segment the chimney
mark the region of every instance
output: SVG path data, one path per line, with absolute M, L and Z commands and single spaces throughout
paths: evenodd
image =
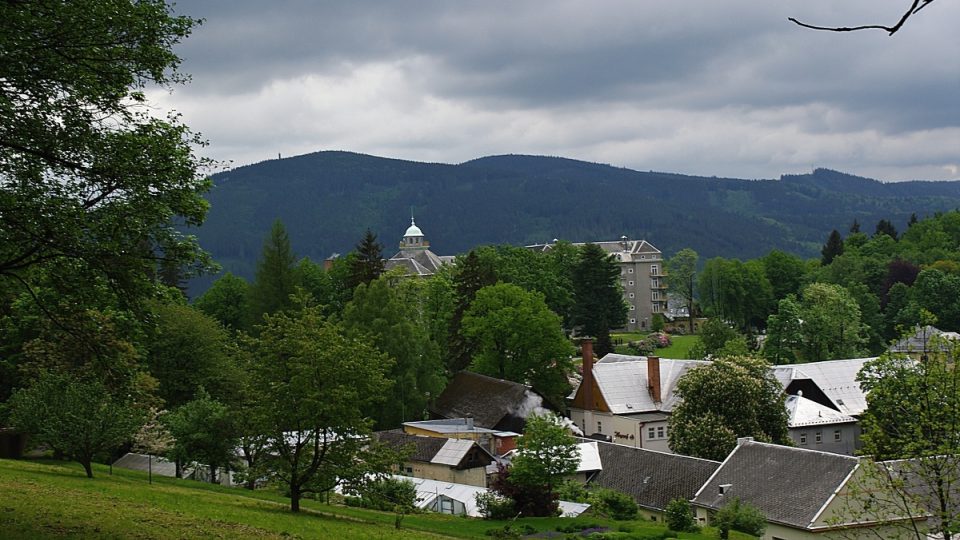
M 656 356 L 647 356 L 647 371 L 648 385 L 651 397 L 655 403 L 662 403 L 661 388 L 660 365 L 660 358 Z
M 593 393 L 593 357 L 592 338 L 583 338 L 581 341 L 582 357 L 582 379 L 584 410 L 595 410 L 595 403 Z
M 474 430 L 474 419 L 472 414 L 468 414 L 465 419 L 466 423 L 466 427 L 468 431 L 470 431 Z

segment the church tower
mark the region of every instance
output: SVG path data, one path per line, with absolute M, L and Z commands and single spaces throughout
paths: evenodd
M 423 233 L 420 228 L 416 226 L 414 218 L 411 216 L 411 224 L 406 231 L 399 247 L 401 251 L 408 250 L 425 250 L 429 248 L 429 243 L 425 238 Z

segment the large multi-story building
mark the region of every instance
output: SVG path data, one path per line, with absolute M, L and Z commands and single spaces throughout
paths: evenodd
M 664 263 L 662 252 L 645 240 L 631 240 L 623 235 L 619 241 L 609 241 L 593 242 L 614 257 L 620 269 L 620 282 L 625 301 L 629 309 L 627 318 L 626 331 L 646 331 L 650 330 L 654 314 L 664 314 L 667 310 L 667 287 L 665 279 Z M 538 251 L 548 251 L 553 248 L 554 243 L 527 246 Z M 582 242 L 573 245 L 583 245 Z

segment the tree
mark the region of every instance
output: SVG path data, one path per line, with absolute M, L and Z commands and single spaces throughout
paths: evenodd
M 885 493 L 864 489 L 859 494 L 865 498 L 887 495 L 883 502 L 887 509 L 892 503 L 898 517 L 916 515 L 917 509 L 931 516 L 932 530 L 948 540 L 957 538 L 960 522 L 956 509 L 959 503 L 957 488 L 960 483 L 960 440 L 956 437 L 960 429 L 960 372 L 957 368 L 960 352 L 955 344 L 933 339 L 923 361 L 917 362 L 892 355 L 884 355 L 865 364 L 858 377 L 861 387 L 867 394 L 868 407 L 862 417 L 862 452 L 879 462 L 868 481 L 879 482 L 885 489 Z M 925 531 L 917 531 L 912 523 L 906 523 L 908 533 L 916 533 L 916 538 L 927 538 Z
M 863 353 L 863 330 L 860 319 L 860 308 L 848 291 L 843 286 L 824 283 L 813 283 L 804 288 L 802 292 L 800 316 L 803 341 L 800 357 L 806 362 L 856 357 Z
M 843 254 L 844 248 L 843 240 L 838 231 L 835 228 L 830 234 L 826 242 L 821 251 L 822 256 L 821 261 L 821 266 L 827 266 L 832 263 L 832 262 L 836 256 Z
M 347 337 L 340 326 L 323 319 L 318 308 L 309 306 L 301 296 L 298 309 L 266 316 L 257 339 L 247 342 L 253 361 L 255 403 L 251 413 L 257 420 L 259 431 L 270 440 L 270 451 L 262 460 L 261 466 L 266 474 L 284 485 L 290 496 L 291 511 L 297 512 L 302 495 L 328 491 L 340 483 L 362 477 L 370 470 L 367 452 L 371 421 L 361 413 L 371 404 L 380 400 L 391 387 L 384 375 L 391 367 L 389 358 L 365 341 Z
M 789 295 L 798 293 L 806 270 L 805 262 L 800 257 L 778 250 L 771 250 L 762 260 L 766 277 L 771 285 L 774 302 L 778 302 Z
M 698 255 L 694 250 L 685 247 L 667 262 L 667 283 L 671 294 L 684 300 L 688 311 L 689 329 L 690 334 L 694 334 L 693 317 L 693 307 L 695 278 Z
M 669 439 L 671 449 L 677 453 L 721 461 L 734 449 L 737 438 L 751 436 L 758 440 L 778 444 L 790 444 L 787 429 L 787 416 L 783 388 L 770 372 L 768 364 L 761 360 L 742 357 L 726 359 L 717 359 L 708 365 L 694 369 L 683 376 L 678 382 L 676 394 L 682 400 L 675 406 L 669 421 Z
M 890 221 L 885 219 L 881 219 L 877 224 L 874 236 L 884 235 L 888 236 L 894 240 L 898 239 L 898 234 L 896 229 L 894 225 Z
M 300 282 L 295 267 L 296 257 L 292 250 L 288 236 L 282 222 L 278 219 L 273 224 L 269 235 L 264 243 L 261 256 L 257 263 L 255 279 L 250 290 L 250 303 L 252 311 L 252 320 L 258 324 L 264 314 L 270 314 L 292 307 L 291 296 Z
M 700 529 L 698 528 L 695 515 L 688 501 L 682 498 L 670 501 L 665 509 L 665 520 L 670 530 L 681 532 L 696 532 Z
M 849 231 L 851 233 L 860 233 L 861 229 L 859 221 L 855 218 L 851 225 Z
M 756 508 L 746 503 L 742 503 L 739 498 L 735 498 L 718 510 L 712 522 L 719 530 L 721 539 L 728 539 L 730 530 L 739 531 L 757 537 L 761 537 L 766 527 L 767 521 L 765 516 Z
M 701 305 L 708 316 L 721 318 L 731 322 L 741 331 L 746 332 L 754 328 L 762 328 L 774 304 L 773 288 L 767 277 L 767 272 L 762 261 L 753 260 L 746 263 L 733 259 L 718 258 L 707 260 L 698 282 Z
M 474 346 L 464 335 L 462 327 L 462 320 L 479 290 L 497 282 L 494 268 L 487 262 L 481 260 L 476 251 L 472 250 L 464 257 L 458 259 L 453 280 L 455 291 L 455 305 L 450 324 L 450 332 L 447 362 L 448 372 L 452 374 L 464 369 L 469 366 L 473 359 L 475 351 Z
M 518 450 L 511 463 L 508 479 L 508 483 L 515 488 L 512 497 L 516 504 L 516 509 L 526 516 L 555 516 L 557 509 L 557 500 L 555 489 L 564 478 L 575 473 L 580 461 L 576 440 L 551 412 L 541 415 L 533 415 L 527 418 L 524 434 L 517 441 Z M 536 492 L 536 497 L 523 496 Z
M 191 144 L 202 143 L 174 114 L 164 119 L 155 118 L 142 90 L 155 84 L 166 88 L 187 79 L 176 70 L 180 60 L 171 50 L 198 22 L 187 17 L 173 16 L 164 1 L 150 0 L 138 2 L 85 0 L 74 2 L 4 2 L 0 8 L 0 47 L 4 58 L 0 72 L 0 175 L 4 180 L 0 198 L 0 280 L 33 290 L 31 269 L 70 266 L 78 275 L 106 280 L 124 301 L 132 304 L 152 292 L 158 261 L 164 261 L 167 267 L 188 265 L 197 271 L 210 263 L 195 241 L 172 224 L 200 225 L 208 207 L 201 195 L 210 185 L 199 173 L 204 162 L 194 156 Z M 80 277 L 72 286 L 88 281 Z
M 368 228 L 363 238 L 356 246 L 355 255 L 350 261 L 350 272 L 347 285 L 350 289 L 354 289 L 361 284 L 367 284 L 379 278 L 384 271 L 385 264 L 382 254 L 383 246 L 377 240 L 377 236 Z
M 110 451 L 131 440 L 144 421 L 142 411 L 110 394 L 103 384 L 94 379 L 77 379 L 67 374 L 48 373 L 43 375 L 32 385 L 15 392 L 8 403 L 10 425 L 17 430 L 32 434 L 35 442 L 45 444 L 82 465 L 88 478 L 93 478 L 92 461 L 97 455 Z
M 767 327 L 767 335 L 763 347 L 763 356 L 774 364 L 787 364 L 799 362 L 799 352 L 803 345 L 803 336 L 801 308 L 795 296 L 791 295 L 780 301 L 777 313 L 769 317 Z
M 627 321 L 627 309 L 619 285 L 620 271 L 612 256 L 607 254 L 601 247 L 595 244 L 585 244 L 580 249 L 580 258 L 573 270 L 574 303 L 571 312 L 571 323 L 581 328 L 580 333 L 595 338 L 595 353 L 601 357 L 613 351 L 609 330 L 623 327 Z
M 342 318 L 344 327 L 351 336 L 370 341 L 373 346 L 390 357 L 392 361 L 392 368 L 386 371 L 387 377 L 395 383 L 382 401 L 372 405 L 366 412 L 376 420 L 376 430 L 398 428 L 404 421 L 424 419 L 430 396 L 438 396 L 446 383 L 438 345 L 429 338 L 425 323 L 414 310 L 415 305 L 403 303 L 397 292 L 389 286 L 387 275 L 366 284 L 360 284 L 354 292 L 353 299 L 345 307 Z
M 915 15 L 935 0 L 911 0 L 910 6 L 901 16 L 896 23 L 890 26 L 872 24 L 849 27 L 818 26 L 802 22 L 792 17 L 787 18 L 792 22 L 803 27 L 816 30 L 822 30 L 838 32 L 846 32 L 863 30 L 868 29 L 877 29 L 885 31 L 891 36 L 901 29 L 908 19 Z
M 737 331 L 721 319 L 713 317 L 707 320 L 701 327 L 698 340 L 691 352 L 691 357 L 699 359 L 704 359 L 717 354 L 722 350 L 727 343 L 742 337 Z
M 951 331 L 960 330 L 960 276 L 945 273 L 935 269 L 925 269 L 919 273 L 916 280 L 911 288 L 911 298 L 918 306 L 928 310 L 936 316 L 941 329 Z
M 210 288 L 197 298 L 193 304 L 196 309 L 217 320 L 227 328 L 234 330 L 245 330 L 249 328 L 249 319 L 251 311 L 249 303 L 250 299 L 250 285 L 242 278 L 228 272 L 213 283 Z
M 472 343 L 475 355 L 470 367 L 478 373 L 531 385 L 552 403 L 561 405 L 570 388 L 567 375 L 572 369 L 571 356 L 575 350 L 563 333 L 559 317 L 546 307 L 542 295 L 525 291 L 516 285 L 500 283 L 480 290 L 463 318 L 462 326 L 464 335 Z
M 208 466 L 210 474 L 210 483 L 217 483 L 217 472 L 222 467 L 231 465 L 238 439 L 236 427 L 233 416 L 225 405 L 213 399 L 201 388 L 196 398 L 180 406 L 162 417 L 164 425 L 175 440 L 169 452 L 178 463 L 200 462 Z

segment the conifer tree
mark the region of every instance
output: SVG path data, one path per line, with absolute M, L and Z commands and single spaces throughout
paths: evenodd
M 250 289 L 251 297 L 252 321 L 259 324 L 264 314 L 276 312 L 291 307 L 290 298 L 299 282 L 295 265 L 296 257 L 292 250 L 288 235 L 282 223 L 279 219 L 274 222 L 269 236 L 265 242 L 261 256 L 257 264 L 255 279 Z
M 851 233 L 857 233 L 861 232 L 860 227 L 860 225 L 857 219 L 854 219 L 849 231 Z
M 447 367 L 449 373 L 455 373 L 469 366 L 473 358 L 474 349 L 462 333 L 462 323 L 464 315 L 469 308 L 479 290 L 486 286 L 495 284 L 497 280 L 495 271 L 491 265 L 481 260 L 475 251 L 471 250 L 467 256 L 458 261 L 454 278 L 455 296 L 455 306 L 450 325 L 450 335 L 448 348 Z
M 874 237 L 882 234 L 886 234 L 895 240 L 898 238 L 898 233 L 891 221 L 885 219 L 881 219 L 878 223 L 875 230 Z
M 824 266 L 831 264 L 835 257 L 841 255 L 844 250 L 844 245 L 843 240 L 838 231 L 835 228 L 830 234 L 826 243 L 821 250 L 822 257 L 821 261 L 821 265 Z
M 627 319 L 627 307 L 623 300 L 619 284 L 620 271 L 610 255 L 596 244 L 586 244 L 581 249 L 580 258 L 573 270 L 574 302 L 571 315 L 573 324 L 580 327 L 580 333 L 596 338 L 594 349 L 599 358 L 614 350 L 609 336 L 610 329 L 623 327 Z
M 383 246 L 377 240 L 377 236 L 368 228 L 357 247 L 350 261 L 350 272 L 348 284 L 351 290 L 362 284 L 368 284 L 383 275 L 385 264 L 382 253 Z

